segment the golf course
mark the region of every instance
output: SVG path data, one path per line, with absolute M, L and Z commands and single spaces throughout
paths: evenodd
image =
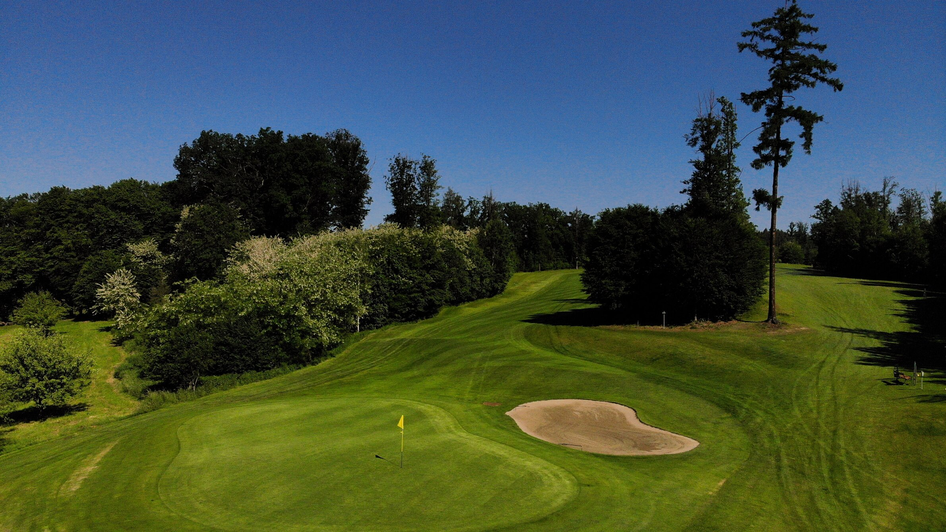
M 117 393 L 101 391 L 101 382 L 86 390 L 87 411 L 17 426 L 2 435 L 12 443 L 0 453 L 0 530 L 194 530 L 377 531 L 584 530 L 941 530 L 946 528 L 946 386 L 941 371 L 927 372 L 922 386 L 897 384 L 885 354 L 898 349 L 891 339 L 917 334 L 909 309 L 923 294 L 903 285 L 819 275 L 804 266 L 779 266 L 779 327 L 765 323 L 765 302 L 735 322 L 662 328 L 657 308 L 653 324 L 621 324 L 585 301 L 577 269 L 516 274 L 503 294 L 441 311 L 435 318 L 355 334 L 326 361 L 289 374 L 136 415 Z M 645 425 L 699 442 L 676 454 L 624 456 L 587 452 L 570 441 L 548 442 L 525 433 L 507 413 L 525 403 L 568 398 L 630 406 Z M 33 427 L 41 423 L 69 424 L 70 415 L 82 420 L 79 426 L 41 439 Z M 87 420 L 106 401 L 113 402 L 111 421 Z M 95 367 L 96 374 L 111 375 L 113 367 Z M 72 324 L 62 334 L 79 334 Z M 23 433 L 30 444 L 16 444 Z

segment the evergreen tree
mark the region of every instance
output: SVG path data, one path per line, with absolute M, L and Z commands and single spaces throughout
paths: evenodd
M 772 64 L 769 70 L 769 87 L 741 95 L 741 101 L 757 112 L 764 109 L 765 117 L 757 143 L 752 149 L 758 157 L 751 163 L 753 168 L 759 170 L 770 164 L 773 168 L 773 183 L 771 192 L 761 189 L 754 190 L 753 196 L 758 206 L 765 206 L 771 211 L 769 300 L 768 321 L 777 324 L 775 290 L 776 231 L 777 211 L 782 199 L 778 195 L 778 182 L 779 168 L 786 166 L 792 157 L 794 142 L 783 136 L 783 127 L 794 120 L 802 129 L 803 150 L 810 155 L 813 125 L 823 120 L 823 116 L 788 102 L 794 101 L 793 93 L 803 87 L 812 88 L 819 83 L 827 84 L 836 91 L 842 90 L 843 86 L 839 79 L 827 77 L 837 69 L 836 64 L 820 58 L 816 52 L 824 52 L 826 45 L 805 40 L 806 35 L 816 33 L 819 29 L 807 23 L 814 15 L 801 11 L 795 0 L 791 0 L 786 6 L 776 10 L 774 16 L 752 23 L 752 29 L 741 33 L 748 41 L 738 43 L 739 52 L 747 50 Z

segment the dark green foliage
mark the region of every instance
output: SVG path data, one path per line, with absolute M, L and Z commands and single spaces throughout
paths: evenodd
M 448 187 L 443 196 L 441 207 L 441 211 L 443 223 L 460 230 L 465 230 L 470 228 L 469 221 L 467 217 L 468 203 L 457 193 Z
M 801 245 L 794 241 L 784 241 L 784 239 L 778 248 L 778 262 L 790 264 L 805 264 L 805 252 Z
M 139 336 L 142 349 L 143 376 L 157 380 L 173 388 L 194 387 L 202 376 L 265 370 L 288 363 L 293 357 L 297 359 L 306 356 L 298 351 L 289 353 L 278 337 L 263 326 L 264 320 L 258 315 L 261 309 L 254 309 L 244 312 L 246 302 L 240 300 L 227 288 L 212 284 L 195 284 L 170 304 L 156 307 L 149 316 L 145 333 Z
M 117 250 L 109 249 L 91 254 L 86 260 L 80 270 L 70 293 L 73 311 L 80 315 L 87 316 L 91 314 L 96 301 L 96 288 L 105 280 L 106 276 L 124 266 L 127 259 L 126 254 Z
M 808 35 L 816 33 L 819 29 L 807 23 L 814 16 L 802 11 L 794 0 L 790 0 L 785 6 L 777 9 L 773 16 L 752 23 L 752 29 L 743 32 L 742 37 L 749 40 L 737 44 L 740 52 L 747 50 L 771 64 L 768 73 L 769 86 L 763 89 L 741 94 L 741 101 L 752 108 L 753 112 L 764 110 L 765 116 L 757 142 L 753 149 L 757 156 L 751 166 L 758 170 L 771 165 L 773 169 L 773 181 L 771 193 L 759 188 L 752 193 L 758 207 L 763 205 L 771 211 L 770 240 L 769 303 L 768 321 L 776 323 L 775 275 L 777 215 L 782 199 L 778 194 L 778 176 L 780 167 L 785 167 L 792 158 L 794 142 L 783 136 L 783 128 L 793 121 L 802 128 L 803 150 L 810 155 L 814 125 L 824 120 L 821 115 L 788 102 L 795 102 L 794 92 L 802 88 L 812 88 L 821 83 L 829 85 L 835 91 L 843 90 L 843 85 L 839 79 L 828 77 L 838 68 L 834 63 L 820 58 L 817 53 L 825 52 L 827 46 L 806 40 Z
M 307 364 L 319 358 L 357 329 L 376 328 L 394 322 L 424 319 L 437 313 L 443 306 L 461 303 L 501 292 L 511 271 L 495 272 L 491 261 L 473 235 L 445 227 L 425 231 L 386 225 L 369 231 L 354 230 L 306 236 L 287 243 L 277 238 L 257 237 L 241 243 L 232 250 L 220 281 L 189 282 L 184 291 L 151 308 L 139 325 L 135 343 L 141 351 L 143 375 L 171 388 L 194 387 L 206 376 L 266 370 L 287 364 Z M 497 248 L 510 251 L 500 240 Z M 491 256 L 499 251 L 487 246 Z
M 505 288 L 515 268 L 516 258 L 512 235 L 508 227 L 500 219 L 495 219 L 488 222 L 477 234 L 477 244 L 482 251 L 485 259 L 489 265 L 489 277 L 486 291 L 486 295 L 495 295 L 501 293 Z
M 104 188 L 99 186 L 76 190 L 57 186 L 44 193 L 0 199 L 0 315 L 6 315 L 12 310 L 11 306 L 27 292 L 47 289 L 56 299 L 70 302 L 79 313 L 87 312 L 94 288 L 114 262 L 114 254 L 123 255 L 125 244 L 150 237 L 159 242 L 168 242 L 180 211 L 172 207 L 162 186 L 127 178 Z M 110 263 L 106 265 L 95 262 L 100 258 Z
M 469 301 L 501 292 L 512 273 L 508 271 L 497 273 L 493 265 L 504 266 L 494 254 L 500 252 L 490 247 L 491 242 L 475 244 L 470 238 L 461 238 L 462 233 L 446 228 L 430 231 L 381 229 L 364 233 L 367 242 L 370 277 L 365 302 L 367 310 L 361 322 L 363 328 L 376 328 L 393 322 L 414 321 L 432 316 L 444 306 Z M 489 235 L 494 237 L 495 228 Z
M 174 259 L 171 265 L 171 278 L 173 283 L 192 278 L 205 280 L 214 278 L 220 271 L 231 247 L 238 242 L 250 237 L 250 231 L 241 218 L 238 210 L 224 203 L 210 203 L 186 208 L 171 244 Z
M 930 199 L 931 210 L 927 210 L 922 195 L 912 189 L 904 189 L 897 193 L 898 184 L 888 177 L 880 191 L 863 190 L 856 181 L 842 186 L 839 206 L 826 199 L 818 205 L 814 217 L 817 221 L 812 227 L 812 237 L 819 249 L 817 265 L 831 272 L 853 276 L 911 281 L 942 282 L 943 261 L 942 248 L 943 209 L 938 194 Z
M 657 235 L 660 228 L 660 211 L 638 204 L 622 208 L 608 209 L 599 213 L 595 227 L 590 236 L 588 244 L 588 262 L 582 275 L 582 282 L 590 300 L 613 310 L 622 309 L 632 311 L 661 300 L 661 287 L 653 282 L 661 265 L 656 261 L 659 257 Z M 645 315 L 656 309 L 640 309 Z
M 611 309 L 623 312 L 626 318 L 646 322 L 662 321 L 664 311 L 669 323 L 679 323 L 700 319 L 727 320 L 747 311 L 760 295 L 764 273 L 763 246 L 749 220 L 732 149 L 736 146 L 736 115 L 727 99 L 718 98 L 722 111 L 718 115 L 712 106 L 695 119 L 687 141 L 701 156 L 693 161 L 694 171 L 684 192 L 691 196 L 685 207 L 671 207 L 662 211 L 639 205 L 605 211 L 601 213 L 588 242 L 588 261 L 582 280 L 590 300 Z
M 500 216 L 511 232 L 518 262 L 517 271 L 537 271 L 553 269 L 574 268 L 584 254 L 583 248 L 591 218 L 577 210 L 569 214 L 543 203 L 521 205 L 512 202 L 501 204 Z
M 28 293 L 20 302 L 19 306 L 14 311 L 11 318 L 14 323 L 36 330 L 46 336 L 51 335 L 51 328 L 67 314 L 67 309 L 46 291 Z
M 435 165 L 436 161 L 427 155 L 423 155 L 420 161 L 399 154 L 391 160 L 388 172 L 385 177 L 386 187 L 391 194 L 394 212 L 385 217 L 386 222 L 395 223 L 402 227 L 430 229 L 441 224 L 443 216 L 439 201 L 440 177 Z
M 90 383 L 91 363 L 88 356 L 73 354 L 60 335 L 47 335 L 38 330 L 28 329 L 18 334 L 0 350 L 0 396 L 5 396 L 13 401 L 28 403 L 32 402 L 41 409 L 51 406 L 62 406 Z
M 312 233 L 333 227 L 340 228 L 360 226 L 367 212 L 367 191 L 371 184 L 367 169 L 368 159 L 359 139 L 345 130 L 338 130 L 322 136 L 307 133 L 300 136 L 286 136 L 280 131 L 264 128 L 256 135 L 229 134 L 205 131 L 190 144 L 182 145 L 174 163 L 179 176 L 170 186 L 178 206 L 215 202 L 228 204 L 241 213 L 250 231 L 262 235 L 288 235 Z
M 929 280 L 941 287 L 946 287 L 946 202 L 942 197 L 942 192 L 938 191 L 933 194 L 930 202 L 931 208 L 931 217 L 927 232 L 927 238 L 929 253 Z
M 694 216 L 684 209 L 673 207 L 661 212 L 642 205 L 606 210 L 600 214 L 589 243 L 589 260 L 582 278 L 589 299 L 608 308 L 621 311 L 628 320 L 658 323 L 666 310 L 668 323 L 684 323 L 695 319 L 728 320 L 748 310 L 760 295 L 765 267 L 763 247 L 751 225 L 742 217 L 736 215 L 707 218 Z
M 686 188 L 681 192 L 690 196 L 686 208 L 697 215 L 704 216 L 720 213 L 744 213 L 748 204 L 744 196 L 739 178 L 740 169 L 735 165 L 735 151 L 740 145 L 736 137 L 737 128 L 735 111 L 731 102 L 723 96 L 715 100 L 711 99 L 701 107 L 698 117 L 694 119 L 690 133 L 686 136 L 687 144 L 699 152 L 701 158 L 689 161 L 694 167 L 694 171 L 690 179 L 684 181 Z
M 360 139 L 346 130 L 340 129 L 325 135 L 332 161 L 338 172 L 335 184 L 331 221 L 336 228 L 346 229 L 360 227 L 366 217 L 371 199 L 366 196 L 370 186 L 370 176 L 368 172 L 369 159 Z

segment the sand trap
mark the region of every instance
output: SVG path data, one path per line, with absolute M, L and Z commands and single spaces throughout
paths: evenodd
M 641 423 L 633 409 L 614 403 L 586 400 L 561 399 L 525 403 L 507 412 L 524 432 L 539 439 L 593 453 L 613 455 L 660 455 L 684 453 L 696 447 L 700 444 L 695 440 Z

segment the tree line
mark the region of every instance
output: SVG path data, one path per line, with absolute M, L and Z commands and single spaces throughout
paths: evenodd
M 390 162 L 385 179 L 386 188 L 391 194 L 394 211 L 385 217 L 386 221 L 404 227 L 427 229 L 444 224 L 460 230 L 483 229 L 492 223 L 494 232 L 499 238 L 507 239 L 513 251 L 515 271 L 536 271 L 580 267 L 587 259 L 586 246 L 595 218 L 576 209 L 568 213 L 544 203 L 521 204 L 498 201 L 490 192 L 481 199 L 473 197 L 464 198 L 449 186 L 441 197 L 440 175 L 436 167 L 436 160 L 424 154 L 419 160 L 398 153 Z
M 45 289 L 82 317 L 93 312 L 96 288 L 107 274 L 124 267 L 138 270 L 142 300 L 156 300 L 170 292 L 171 284 L 193 278 L 210 279 L 220 272 L 229 249 L 236 243 L 255 235 L 295 235 L 360 226 L 367 212 L 368 160 L 359 138 L 342 129 L 322 135 L 308 134 L 295 136 L 265 128 L 256 135 L 244 136 L 205 131 L 191 143 L 183 145 L 174 162 L 178 178 L 160 185 L 129 178 L 106 187 L 98 186 L 74 190 L 56 186 L 47 192 L 0 198 L 0 316 L 7 316 L 25 294 Z M 151 258 L 143 257 L 133 246 L 150 247 Z M 156 276 L 156 266 L 165 275 Z
M 928 198 L 915 189 L 901 188 L 893 178 L 885 178 L 880 190 L 870 191 L 854 181 L 842 185 L 838 205 L 827 199 L 816 205 L 809 236 L 817 250 L 813 263 L 829 272 L 857 277 L 933 283 L 939 286 L 946 286 L 946 204 L 939 190 Z

